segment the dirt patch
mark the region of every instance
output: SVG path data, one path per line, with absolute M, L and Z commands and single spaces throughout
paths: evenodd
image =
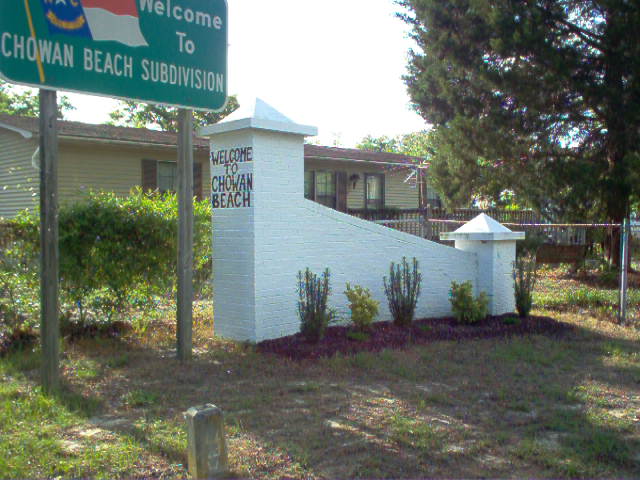
M 505 321 L 511 316 L 489 317 L 476 325 L 461 325 L 453 318 L 423 319 L 415 321 L 410 328 L 400 328 L 389 322 L 381 322 L 374 324 L 365 339 L 354 340 L 347 335 L 353 331 L 351 327 L 337 326 L 328 328 L 323 339 L 317 343 L 310 343 L 300 334 L 262 342 L 257 345 L 258 352 L 274 354 L 294 360 L 325 357 L 330 357 L 338 353 L 350 356 L 359 352 L 376 352 L 385 349 L 397 349 L 416 344 L 424 344 L 437 341 L 456 341 L 474 339 L 483 339 L 533 334 L 558 335 L 574 329 L 570 325 L 548 317 L 532 316 L 513 323 Z

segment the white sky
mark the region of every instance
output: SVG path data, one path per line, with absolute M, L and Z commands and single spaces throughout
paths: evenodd
M 243 98 L 259 97 L 296 122 L 319 127 L 319 144 L 352 147 L 365 136 L 397 135 L 425 129 L 427 125 L 410 107 L 406 88 L 401 78 L 406 69 L 407 53 L 413 42 L 407 36 L 408 27 L 394 15 L 399 7 L 389 0 L 229 0 L 229 94 L 237 94 L 241 103 Z M 91 123 L 105 122 L 116 104 L 113 100 L 74 94 L 69 94 L 77 110 L 66 115 L 69 119 Z

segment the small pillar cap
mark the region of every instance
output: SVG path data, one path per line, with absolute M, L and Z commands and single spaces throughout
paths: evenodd
M 441 240 L 491 241 L 510 241 L 523 240 L 526 236 L 526 232 L 514 232 L 487 215 L 482 213 L 453 232 L 443 233 L 440 236 Z
M 317 128 L 312 126 L 297 124 L 261 99 L 256 98 L 245 102 L 242 99 L 240 108 L 224 119 L 216 124 L 203 127 L 198 131 L 198 135 L 205 137 L 235 131 L 249 129 L 265 130 L 284 133 L 295 134 L 305 136 L 314 136 L 318 134 Z

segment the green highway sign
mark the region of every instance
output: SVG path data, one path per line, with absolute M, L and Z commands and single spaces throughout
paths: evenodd
M 203 110 L 221 110 L 225 105 L 227 94 L 227 52 L 228 12 L 226 0 L 0 0 L 0 77 L 10 82 L 41 88 L 58 89 Z

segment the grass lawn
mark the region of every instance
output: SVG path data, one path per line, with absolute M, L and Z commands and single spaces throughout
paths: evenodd
M 197 314 L 196 355 L 192 363 L 183 366 L 174 359 L 174 331 L 170 323 L 159 323 L 149 328 L 143 337 L 133 335 L 119 340 L 85 340 L 64 346 L 65 393 L 52 400 L 41 395 L 37 386 L 39 354 L 27 351 L 0 360 L 0 478 L 67 477 L 186 477 L 185 462 L 186 437 L 182 413 L 190 406 L 210 402 L 225 410 L 232 477 L 267 478 L 562 477 L 640 477 L 640 329 L 617 326 L 584 309 L 556 309 L 535 311 L 578 326 L 577 330 L 559 338 L 537 337 L 432 343 L 403 350 L 299 362 L 257 354 L 253 347 L 212 338 L 206 312 Z M 541 295 L 556 295 L 562 280 L 550 275 L 540 283 Z

